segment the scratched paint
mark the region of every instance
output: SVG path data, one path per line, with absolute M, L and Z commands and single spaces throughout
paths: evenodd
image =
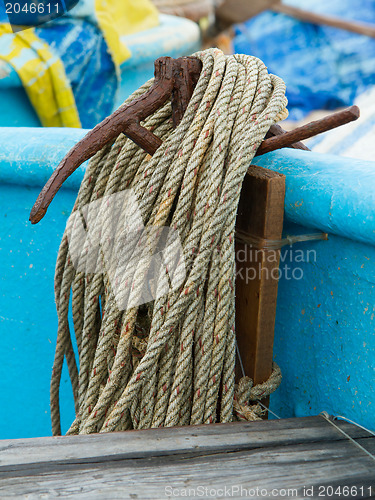
M 282 172 L 286 175 L 285 234 L 304 233 L 320 230 L 328 231 L 330 240 L 303 243 L 283 249 L 280 267 L 289 266 L 289 275 L 300 269 L 293 279 L 287 279 L 285 273 L 280 281 L 275 332 L 275 358 L 283 370 L 282 384 L 271 400 L 272 410 L 284 417 L 310 415 L 325 410 L 330 413 L 344 415 L 375 430 L 374 394 L 375 356 L 374 340 L 375 302 L 374 282 L 375 240 L 374 212 L 375 174 L 374 164 L 301 151 L 282 150 L 256 159 L 256 163 Z M 0 439 L 49 435 L 49 382 L 55 346 L 57 321 L 53 293 L 53 276 L 58 247 L 84 171 L 84 165 L 71 177 L 52 203 L 45 218 L 36 227 L 28 223 L 29 212 L 41 187 L 64 155 L 87 131 L 74 129 L 16 129 L 2 128 L 0 133 L 0 389 L 2 410 L 0 414 Z M 67 429 L 74 415 L 67 371 L 63 371 L 62 382 L 62 410 L 63 430 Z

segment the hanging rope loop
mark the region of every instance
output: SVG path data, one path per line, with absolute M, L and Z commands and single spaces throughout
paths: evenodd
M 245 376 L 240 379 L 239 383 L 235 387 L 234 405 L 233 407 L 235 416 L 240 420 L 245 420 L 250 421 L 261 420 L 267 410 L 259 404 L 250 404 L 251 401 L 259 401 L 268 397 L 279 387 L 282 377 L 281 370 L 277 364 L 273 362 L 273 370 L 268 380 L 255 386 L 253 384 L 253 380 L 249 377 Z

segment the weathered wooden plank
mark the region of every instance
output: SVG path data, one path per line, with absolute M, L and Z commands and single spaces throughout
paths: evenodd
M 257 15 L 265 10 L 269 9 L 276 3 L 281 0 L 253 0 L 249 1 L 225 0 L 216 8 L 216 18 L 225 26 L 232 24 L 244 22 L 246 20 Z
M 145 458 L 88 464 L 64 464 L 56 471 L 50 471 L 47 464 L 23 477 L 18 476 L 23 473 L 19 470 L 3 479 L 0 484 L 0 498 L 55 498 L 59 497 L 101 499 L 133 498 L 154 500 L 174 496 L 196 497 L 198 491 L 207 491 L 205 498 L 258 498 L 262 497 L 285 498 L 307 498 L 306 488 L 313 488 L 314 498 L 321 492 L 327 491 L 319 487 L 355 487 L 347 498 L 373 498 L 375 490 L 370 488 L 374 483 L 374 461 L 348 440 L 307 443 L 292 446 L 279 446 L 210 455 L 196 456 L 189 454 L 177 456 Z M 321 497 L 342 499 L 345 495 L 329 494 Z M 254 494 L 257 487 L 260 494 Z
M 279 240 L 282 234 L 285 191 L 285 176 L 252 164 L 243 183 L 236 224 L 236 230 L 240 236 L 236 240 L 236 334 L 239 351 L 241 355 L 245 373 L 253 379 L 255 384 L 263 382 L 269 378 L 272 368 L 274 330 L 278 283 L 279 250 L 258 249 L 257 245 L 246 242 L 241 242 L 241 234 L 244 239 L 249 235 L 260 240 Z M 237 367 L 237 377 L 242 375 Z
M 0 440 L 0 477 L 10 471 L 27 471 L 40 468 L 42 464 L 47 463 L 57 469 L 62 464 L 75 463 L 105 462 L 130 459 L 151 458 L 159 456 L 195 454 L 199 455 L 225 453 L 243 450 L 249 450 L 261 448 L 265 450 L 277 446 L 294 446 L 298 444 L 344 440 L 346 438 L 324 419 L 320 416 L 294 419 L 273 420 L 247 423 L 219 424 L 157 429 L 82 436 L 71 436 L 10 440 Z M 355 439 L 369 436 L 367 432 L 346 422 L 336 423 Z

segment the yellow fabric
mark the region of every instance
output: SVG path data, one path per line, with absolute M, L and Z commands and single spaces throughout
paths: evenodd
M 39 39 L 32 29 L 13 33 L 9 24 L 0 24 L 0 35 L 9 37 L 8 52 L 0 54 L 0 58 L 8 63 L 14 68 L 21 80 L 25 90 L 43 126 L 56 127 L 81 127 L 81 125 L 72 90 L 66 75 L 62 61 L 51 53 L 47 44 Z
M 8 63 L 15 69 L 36 112 L 43 126 L 52 127 L 81 127 L 79 116 L 76 106 L 74 96 L 61 59 L 51 53 L 47 44 L 38 37 L 32 28 L 14 33 L 9 24 L 0 24 L 0 36 L 9 36 L 8 51 L 0 54 L 0 58 Z M 102 32 L 119 76 L 119 66 L 130 57 L 131 53 L 121 40 L 122 36 L 154 27 L 159 24 L 158 11 L 149 0 L 92 0 L 95 18 Z
M 122 36 L 149 29 L 159 24 L 158 12 L 155 6 L 148 0 L 95 0 L 95 10 L 97 21 L 105 39 L 115 64 L 118 66 L 130 57 L 130 51 L 121 40 Z

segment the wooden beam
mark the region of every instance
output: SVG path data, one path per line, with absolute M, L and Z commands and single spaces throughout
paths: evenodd
M 275 4 L 279 3 L 280 0 L 225 0 L 224 2 L 220 3 L 215 12 L 216 18 L 220 25 L 227 26 L 229 25 L 243 22 L 259 14 L 265 10 L 269 9 Z
M 164 2 L 159 0 L 158 2 L 154 0 L 154 2 L 160 12 L 171 15 L 183 17 L 187 18 L 195 22 L 199 22 L 201 19 L 206 17 L 213 13 L 213 7 L 212 0 L 200 0 L 182 3 L 178 4 L 173 2 Z
M 225 27 L 234 24 L 241 23 L 259 14 L 264 11 L 269 10 L 287 15 L 304 22 L 307 22 L 319 25 L 324 25 L 375 38 L 375 28 L 374 24 L 343 19 L 338 17 L 319 14 L 282 3 L 280 0 L 225 0 L 216 8 L 216 18 L 220 27 Z
M 350 21 L 334 16 L 330 16 L 318 14 L 284 4 L 280 2 L 277 2 L 272 5 L 271 9 L 276 12 L 291 16 L 301 21 L 320 25 L 324 25 L 351 32 L 367 36 L 375 39 L 375 27 L 373 24 L 354 21 Z
M 236 330 L 237 342 L 245 373 L 253 379 L 255 384 L 263 382 L 269 378 L 272 370 L 273 346 L 278 281 L 279 251 L 260 249 L 253 245 L 242 242 L 240 237 L 236 237 L 236 263 L 237 267 L 236 288 Z M 237 216 L 236 231 L 242 234 L 252 236 L 260 240 L 268 239 L 275 240 L 280 239 L 282 234 L 285 190 L 285 176 L 281 174 L 256 166 L 250 166 L 244 181 Z M 236 372 L 238 376 L 242 376 L 237 363 Z
M 202 496 L 197 493 L 206 487 L 212 498 L 231 498 L 267 496 L 248 493 L 257 488 L 269 493 L 281 489 L 289 492 L 288 496 L 298 499 L 317 498 L 320 492 L 326 498 L 342 498 L 337 493 L 333 495 L 324 486 L 351 492 L 350 498 L 374 498 L 374 460 L 322 417 L 313 417 L 275 421 L 208 425 L 134 431 L 104 434 L 0 441 L 0 498 L 87 498 L 100 500 L 131 499 L 148 499 Z M 375 438 L 365 431 L 345 422 L 337 422 L 338 426 L 372 454 L 375 450 Z M 310 493 L 306 495 L 306 487 Z
M 53 470 L 70 463 L 93 464 L 122 460 L 131 460 L 161 456 L 193 454 L 200 455 L 257 449 L 261 446 L 264 450 L 278 446 L 289 446 L 319 442 L 335 442 L 339 440 L 345 440 L 345 436 L 339 432 L 323 418 L 319 416 L 266 421 L 174 427 L 99 434 L 0 440 L 0 478 L 8 471 L 16 471 L 39 470 L 48 463 Z M 337 425 L 354 439 L 360 439 L 369 437 L 368 433 L 362 429 L 344 421 L 336 421 Z

